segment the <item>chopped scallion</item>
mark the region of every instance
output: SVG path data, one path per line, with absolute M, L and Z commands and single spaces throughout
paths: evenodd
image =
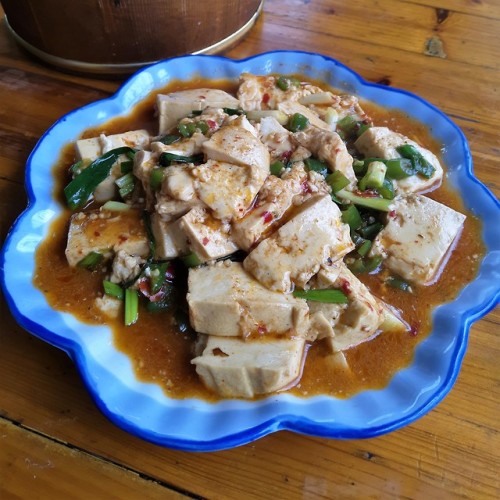
M 92 251 L 89 253 L 77 263 L 77 266 L 80 267 L 91 270 L 96 268 L 102 261 L 104 257 L 100 252 Z
M 166 135 L 164 136 L 160 137 L 158 141 L 166 145 L 169 145 L 179 141 L 182 138 L 178 135 Z
M 125 325 L 129 326 L 137 322 L 139 312 L 138 307 L 139 298 L 138 295 L 137 290 L 128 287 L 125 291 L 125 310 L 124 317 Z
M 296 132 L 300 131 L 304 129 L 309 125 L 309 121 L 308 118 L 303 115 L 299 113 L 294 113 L 290 118 L 288 123 L 288 127 L 291 132 Z
M 434 166 L 419 152 L 417 148 L 410 144 L 404 144 L 404 145 L 397 147 L 396 151 L 404 158 L 410 159 L 414 168 L 416 173 L 426 178 L 430 178 L 434 174 L 435 170 Z
M 361 244 L 357 249 L 357 252 L 360 256 L 365 257 L 371 249 L 372 243 L 370 240 L 364 240 Z
M 277 87 L 284 91 L 288 90 L 291 86 L 296 86 L 300 85 L 300 81 L 295 78 L 291 77 L 283 76 L 282 74 L 276 81 L 276 83 Z
M 312 158 L 308 158 L 304 160 L 304 163 L 309 171 L 310 170 L 317 172 L 325 177 L 328 173 L 328 166 L 320 160 Z
M 193 163 L 198 164 L 203 161 L 203 154 L 200 154 L 191 156 L 187 156 L 179 155 L 172 153 L 165 152 L 160 155 L 159 160 L 159 164 L 164 167 L 169 166 L 174 162 L 181 163 Z
M 337 197 L 341 198 L 341 199 L 350 201 L 355 204 L 376 210 L 388 212 L 390 209 L 391 200 L 386 199 L 377 197 L 367 197 L 355 194 L 350 191 L 343 189 L 336 193 Z
M 330 303 L 343 304 L 348 302 L 348 298 L 341 290 L 335 289 L 323 289 L 319 290 L 293 290 L 293 296 L 297 298 L 302 298 L 309 301 L 319 302 L 326 303 Z
M 270 164 L 270 173 L 275 176 L 280 177 L 282 172 L 285 168 L 285 164 L 281 161 L 278 160 Z
M 163 181 L 164 177 L 164 169 L 162 168 L 153 168 L 150 173 L 150 184 L 151 188 L 155 191 L 159 189 Z
M 127 211 L 131 209 L 130 205 L 127 204 L 122 202 L 114 201 L 110 200 L 103 204 L 100 210 L 119 211 L 117 212 Z
M 201 264 L 202 264 L 202 262 L 198 256 L 193 252 L 181 258 L 186 267 L 195 267 Z
M 124 296 L 124 292 L 122 288 L 116 283 L 107 280 L 103 280 L 103 286 L 105 294 L 119 299 L 123 300 Z
M 133 160 L 128 160 L 120 163 L 120 167 L 121 173 L 126 174 L 132 172 L 133 168 L 134 162 Z
M 342 211 L 342 215 L 341 218 L 343 222 L 349 225 L 352 230 L 356 230 L 361 226 L 363 222 L 358 210 L 355 205 L 351 204 L 346 210 Z
M 333 192 L 336 193 L 350 184 L 349 180 L 342 172 L 338 171 L 334 171 L 334 172 L 330 174 L 326 177 L 326 181 L 331 187 Z
M 406 292 L 411 293 L 413 292 L 411 285 L 408 282 L 397 276 L 391 276 L 384 282 L 388 285 L 392 287 Z
M 374 161 L 369 163 L 366 174 L 359 180 L 358 185 L 359 189 L 364 190 L 368 188 L 378 188 L 382 186 L 385 176 L 387 169 L 386 165 L 382 162 L 378 161 Z

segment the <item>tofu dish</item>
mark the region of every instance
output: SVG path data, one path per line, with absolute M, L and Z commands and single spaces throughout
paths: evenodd
M 158 94 L 154 106 L 159 126 L 154 133 L 142 128 L 76 140 L 75 158 L 63 193 L 70 212 L 65 251 L 68 267 L 99 276 L 101 289 L 91 301 L 103 316 L 128 327 L 157 312 L 169 313 L 175 331 L 190 335 L 191 353 L 187 363 L 205 387 L 219 398 L 256 398 L 299 385 L 310 347 L 319 344 L 323 359 L 339 370 L 350 370 L 348 351 L 383 335 L 412 335 L 414 326 L 400 309 L 377 294 L 383 286 L 407 297 L 438 282 L 462 230 L 466 216 L 428 196 L 443 180 L 443 167 L 435 154 L 415 140 L 375 121 L 354 96 L 336 93 L 290 75 L 261 76 L 242 73 L 235 93 L 215 88 L 193 88 Z

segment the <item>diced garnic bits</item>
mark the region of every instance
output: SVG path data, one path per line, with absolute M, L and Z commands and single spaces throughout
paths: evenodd
M 121 316 L 127 326 L 139 321 L 139 301 L 144 301 L 147 311 L 169 310 L 175 316 L 181 309 L 175 268 L 188 277 L 186 295 L 190 326 L 198 337 L 192 362 L 203 384 L 222 397 L 248 398 L 282 390 L 298 382 L 309 344 L 321 340 L 320 346 L 341 370 L 350 368 L 344 352 L 385 331 L 403 332 L 409 327 L 391 306 L 380 301 L 362 282 L 363 274 L 381 272 L 383 286 L 407 295 L 435 278 L 461 229 L 465 216 L 416 192 L 437 187 L 444 173 L 435 155 L 409 138 L 384 127 L 375 127 L 354 96 L 336 94 L 289 75 L 242 75 L 236 97 L 222 90 L 206 88 L 183 90 L 156 97 L 160 136 L 152 137 L 144 129 L 76 141 L 76 161 L 70 169 L 73 179 L 65 189 L 70 209 L 82 209 L 71 217 L 66 254 L 69 265 L 103 274 L 102 294 L 94 303 L 106 317 Z M 184 334 L 188 331 L 187 318 L 178 329 Z

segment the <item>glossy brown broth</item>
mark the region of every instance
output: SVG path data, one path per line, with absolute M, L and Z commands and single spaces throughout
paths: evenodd
M 300 383 L 289 391 L 300 396 L 323 394 L 347 397 L 366 388 L 382 388 L 387 384 L 394 373 L 411 362 L 416 344 L 428 335 L 431 329 L 431 313 L 433 308 L 456 297 L 461 288 L 475 276 L 484 248 L 482 243 L 480 222 L 470 213 L 465 210 L 459 196 L 451 190 L 445 181 L 442 187 L 426 195 L 467 215 L 463 231 L 438 281 L 431 286 L 415 287 L 412 295 L 383 285 L 384 274 L 358 276 L 376 296 L 399 309 L 403 318 L 412 328 L 408 333 L 386 333 L 345 352 L 352 371 L 346 372 L 332 367 L 320 342 L 310 347 Z M 83 322 L 98 324 L 106 323 L 112 328 L 116 347 L 128 355 L 132 361 L 138 378 L 146 382 L 157 382 L 171 398 L 199 397 L 208 400 L 217 400 L 216 396 L 204 387 L 190 363 L 194 336 L 177 332 L 171 316 L 167 313 L 150 313 L 141 308 L 139 321 L 131 327 L 125 327 L 121 318 L 115 321 L 104 317 L 94 305 L 94 299 L 102 293 L 103 273 L 68 267 L 64 253 L 70 212 L 66 209 L 51 226 L 48 237 L 37 249 L 34 284 L 44 292 L 50 305 L 57 310 L 70 312 Z M 442 146 L 432 139 L 426 129 L 401 113 L 383 109 L 368 103 L 362 105 L 376 125 L 385 125 L 412 138 L 438 154 Z M 136 107 L 129 116 L 115 119 L 97 128 L 87 130 L 81 137 L 93 137 L 102 132 L 108 134 L 143 128 L 147 129 L 152 135 L 156 134 L 157 122 L 153 112 L 155 95 L 151 95 Z M 71 143 L 64 149 L 54 170 L 56 198 L 63 203 L 62 188 L 68 180 L 67 168 L 74 160 L 74 147 Z M 188 82 L 174 82 L 160 92 L 170 92 L 181 89 L 203 87 L 221 88 L 231 92 L 236 89 L 233 83 L 225 81 L 195 80 Z

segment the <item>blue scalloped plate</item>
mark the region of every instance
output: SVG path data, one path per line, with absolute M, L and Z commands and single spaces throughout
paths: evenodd
M 500 292 L 500 203 L 473 175 L 470 152 L 463 134 L 443 113 L 424 100 L 410 93 L 365 82 L 360 76 L 331 58 L 309 53 L 279 51 L 236 61 L 214 56 L 187 56 L 163 61 L 140 71 L 130 78 L 115 95 L 72 112 L 58 120 L 42 137 L 28 159 L 26 173 L 26 186 L 29 196 L 29 205 L 12 227 L 1 254 L 2 284 L 7 301 L 18 323 L 34 335 L 64 350 L 72 357 L 97 405 L 108 418 L 128 432 L 157 444 L 183 450 L 210 451 L 242 445 L 272 432 L 285 429 L 300 433 L 331 438 L 366 438 L 389 432 L 411 423 L 434 407 L 450 390 L 457 376 L 466 347 L 470 324 L 498 304 Z M 438 141 L 445 145 L 444 156 L 451 182 L 464 196 L 467 207 L 484 221 L 487 254 L 481 264 L 477 278 L 465 287 L 454 302 L 436 308 L 433 314 L 433 331 L 417 348 L 413 364 L 397 373 L 388 386 L 381 390 L 366 390 L 346 400 L 323 396 L 302 399 L 286 394 L 279 394 L 260 401 L 242 401 L 230 400 L 214 403 L 197 400 L 170 400 L 158 386 L 137 381 L 129 358 L 115 349 L 109 328 L 84 325 L 69 314 L 51 310 L 42 293 L 32 285 L 35 248 L 46 236 L 51 221 L 59 215 L 61 208 L 52 196 L 54 184 L 51 170 L 63 145 L 74 140 L 88 127 L 98 125 L 127 112 L 152 91 L 168 84 L 171 79 L 189 80 L 197 76 L 214 79 L 235 78 L 244 71 L 260 74 L 275 73 L 300 73 L 384 106 L 402 110 L 427 126 Z

